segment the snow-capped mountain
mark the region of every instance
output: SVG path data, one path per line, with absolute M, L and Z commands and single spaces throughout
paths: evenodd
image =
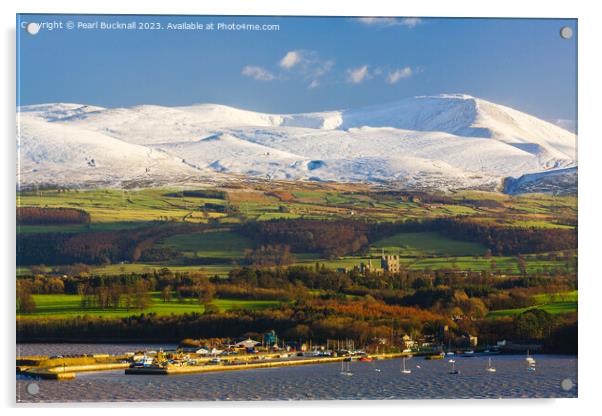
M 45 104 L 21 107 L 19 113 L 20 185 L 51 183 L 67 185 L 118 184 L 124 181 L 144 180 L 149 183 L 173 183 L 232 175 L 265 179 L 391 183 L 400 186 L 445 189 L 470 188 L 499 188 L 505 178 L 576 166 L 576 135 L 557 126 L 513 109 L 466 95 L 457 95 L 411 98 L 388 104 L 357 109 L 296 114 L 267 114 L 243 110 L 221 105 L 205 104 L 182 107 L 141 106 L 109 109 L 77 104 Z

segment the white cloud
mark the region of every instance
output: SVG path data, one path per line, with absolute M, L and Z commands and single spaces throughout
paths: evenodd
M 415 17 L 400 18 L 388 17 L 363 17 L 356 19 L 361 23 L 367 25 L 378 26 L 382 27 L 399 26 L 403 26 L 411 29 L 422 23 L 422 19 Z
M 391 84 L 395 84 L 396 83 L 402 79 L 405 79 L 411 77 L 413 73 L 412 69 L 409 67 L 405 67 L 403 68 L 397 69 L 389 73 L 387 77 L 387 83 Z
M 368 69 L 368 65 L 364 65 L 357 68 L 347 70 L 347 81 L 354 84 L 358 84 L 371 77 Z
M 301 62 L 303 58 L 302 57 L 303 54 L 302 51 L 294 50 L 295 51 L 290 51 L 286 53 L 286 54 L 281 60 L 279 64 L 282 68 L 289 69 L 290 69 Z
M 308 88 L 314 88 L 321 84 L 320 79 L 331 71 L 335 63 L 333 59 L 327 60 L 321 59 L 316 51 L 299 49 L 287 52 L 279 62 L 279 66 L 292 75 L 304 80 L 308 82 Z
M 256 80 L 265 81 L 270 81 L 276 78 L 270 71 L 258 66 L 248 65 L 243 68 L 241 73 L 246 76 L 250 77 Z

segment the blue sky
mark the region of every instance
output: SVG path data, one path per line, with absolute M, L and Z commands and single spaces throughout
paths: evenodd
M 240 17 L 19 15 L 17 28 L 24 22 L 62 22 L 63 29 L 48 30 L 43 27 L 36 36 L 29 35 L 24 29 L 17 29 L 18 105 L 51 102 L 73 102 L 113 107 L 143 104 L 178 105 L 212 102 L 260 111 L 286 113 L 355 107 L 392 101 L 411 96 L 462 92 L 513 107 L 551 121 L 576 119 L 576 20 L 455 19 L 415 18 L 386 19 L 271 17 Z M 278 24 L 278 31 L 166 30 L 167 24 L 181 22 Z M 164 30 L 131 30 L 65 29 L 67 22 L 158 22 Z M 562 26 L 571 26 L 575 35 L 569 41 L 560 37 L 559 31 Z

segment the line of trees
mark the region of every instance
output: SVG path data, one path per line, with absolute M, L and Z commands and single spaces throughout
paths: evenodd
M 282 219 L 248 223 L 242 228 L 241 232 L 255 241 L 256 246 L 267 245 L 287 245 L 295 252 L 316 252 L 330 258 L 359 253 L 365 250 L 371 242 L 402 232 L 434 231 L 456 240 L 478 242 L 487 247 L 491 255 L 515 255 L 550 252 L 575 249 L 577 245 L 577 230 L 572 228 L 511 227 L 474 221 L 466 217 L 457 217 L 402 221 L 391 223 L 375 223 L 352 220 L 324 220 Z
M 518 227 L 505 227 L 474 222 L 468 219 L 458 218 L 439 218 L 426 223 L 431 229 L 451 238 L 459 240 L 466 240 L 478 242 L 489 248 L 493 255 L 516 255 L 528 253 L 536 253 L 577 249 L 577 229 L 553 228 Z
M 18 225 L 51 225 L 90 224 L 90 217 L 89 213 L 81 209 L 69 208 L 51 208 L 29 207 L 17 207 L 16 220 Z
M 247 223 L 242 229 L 242 233 L 255 241 L 256 246 L 267 245 L 286 245 L 296 252 L 318 252 L 327 257 L 336 257 L 358 252 L 368 245 L 368 235 L 369 224 L 364 222 L 347 220 L 296 220 L 277 219 L 279 220 L 264 221 Z
M 94 265 L 116 263 L 125 261 L 134 262 L 140 260 L 144 253 L 151 249 L 156 241 L 175 234 L 182 234 L 198 232 L 205 230 L 207 226 L 201 224 L 195 225 L 162 224 L 130 230 L 107 231 L 70 234 L 64 233 L 22 233 L 17 235 L 17 265 L 37 265 L 41 264 L 54 265 L 82 263 Z M 152 252 L 146 255 L 157 255 Z
M 286 245 L 271 245 L 263 245 L 255 249 L 247 249 L 244 253 L 246 263 L 260 267 L 285 266 L 293 264 L 296 260 L 295 256 L 291 253 L 290 246 Z

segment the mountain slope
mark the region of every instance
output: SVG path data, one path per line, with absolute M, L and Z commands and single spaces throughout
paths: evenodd
M 71 172 L 77 163 L 87 163 L 84 150 L 71 160 L 62 161 L 55 159 L 62 145 L 68 154 L 84 145 L 74 139 L 86 139 L 85 146 L 96 146 L 94 154 L 107 144 L 106 159 L 100 165 L 115 167 L 105 174 L 111 182 L 123 174 L 140 178 L 141 173 L 136 164 L 143 168 L 143 176 L 156 171 L 155 181 L 180 181 L 182 177 L 197 179 L 211 172 L 269 179 L 395 183 L 399 186 L 423 187 L 440 189 L 477 188 L 495 189 L 505 178 L 576 166 L 576 136 L 556 126 L 515 110 L 466 95 L 442 95 L 433 97 L 415 97 L 388 104 L 355 109 L 297 114 L 266 114 L 213 104 L 204 104 L 182 107 L 141 106 L 110 109 L 74 104 L 45 104 L 20 108 L 21 146 L 24 153 L 23 166 L 38 166 L 21 177 L 23 183 L 38 180 L 42 172 L 67 170 Z M 84 182 L 90 181 L 91 170 L 84 169 L 81 175 L 69 176 Z M 115 148 L 133 155 L 127 162 Z M 92 178 L 103 179 L 102 170 L 98 168 Z M 165 169 L 151 169 L 159 163 L 165 165 Z M 57 151 L 48 153 L 46 146 L 52 146 Z M 119 168 L 125 162 L 131 170 Z
M 19 160 L 19 181 L 20 185 L 45 184 L 56 184 L 68 186 L 78 186 L 93 184 L 113 185 L 131 181 L 138 181 L 142 183 L 154 183 L 163 181 L 167 177 L 191 177 L 200 175 L 197 170 L 185 164 L 182 160 L 159 149 L 155 149 L 128 143 L 96 132 L 87 131 L 73 126 L 66 126 L 47 122 L 34 116 L 22 115 L 20 121 L 18 150 Z

